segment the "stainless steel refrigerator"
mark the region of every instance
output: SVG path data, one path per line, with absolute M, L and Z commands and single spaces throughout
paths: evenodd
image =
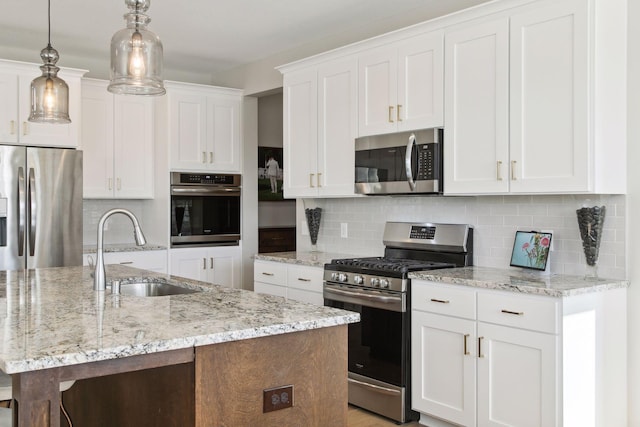
M 30 268 L 82 265 L 82 152 L 71 149 L 40 148 L 0 145 L 0 270 L 12 270 Z

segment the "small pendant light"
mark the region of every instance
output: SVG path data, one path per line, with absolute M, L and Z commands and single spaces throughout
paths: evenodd
M 162 78 L 163 58 L 163 48 L 160 39 L 152 32 L 145 28 L 151 19 L 143 13 L 149 9 L 150 0 L 125 0 L 125 4 L 131 11 L 124 15 L 127 27 L 115 33 L 111 41 L 111 78 L 108 90 L 113 93 L 118 94 L 145 95 L 164 95 L 166 91 L 164 87 Z
M 42 75 L 34 79 L 31 83 L 31 111 L 28 121 L 32 122 L 47 123 L 59 123 L 63 124 L 71 122 L 68 112 L 69 110 L 69 91 L 67 83 L 56 75 L 60 69 L 56 65 L 59 58 L 59 54 L 51 45 L 51 9 L 49 0 L 48 3 L 48 44 L 41 52 L 40 56 L 43 62 L 41 69 Z

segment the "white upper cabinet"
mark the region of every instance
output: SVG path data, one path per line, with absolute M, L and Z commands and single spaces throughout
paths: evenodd
M 242 94 L 240 90 L 172 82 L 166 85 L 169 105 L 170 149 L 170 168 L 176 171 L 200 171 L 241 172 L 241 112 Z
M 81 116 L 80 110 L 81 98 L 81 78 L 84 73 L 84 70 L 61 69 L 58 75 L 69 85 L 69 114 L 72 121 L 70 124 L 50 124 L 32 123 L 28 121 L 31 107 L 30 92 L 30 85 L 32 80 L 42 74 L 38 65 L 18 62 L 0 60 L 0 142 L 33 146 L 43 146 L 76 148 L 79 144 Z
M 359 95 L 358 106 L 359 120 L 358 135 L 362 136 L 425 128 L 443 126 L 443 31 L 435 31 L 400 41 L 384 47 L 371 49 L 360 54 L 358 60 L 358 73 Z
M 83 121 L 82 127 L 83 173 L 83 198 L 105 198 L 138 199 L 154 197 L 153 173 L 154 161 L 154 108 L 153 99 L 148 97 L 113 95 L 107 91 L 107 81 L 84 79 L 82 85 L 83 90 L 82 99 Z
M 283 95 L 284 113 L 283 117 L 284 131 L 284 194 L 286 198 L 319 196 L 324 197 L 354 195 L 354 140 L 356 136 L 357 118 L 357 85 L 356 78 L 357 68 L 355 59 L 336 59 L 317 66 L 284 74 L 284 88 Z
M 493 19 L 484 17 L 452 27 L 445 32 L 445 131 L 444 153 L 445 194 L 522 193 L 624 193 L 626 189 L 625 174 L 626 121 L 624 112 L 617 114 L 626 102 L 624 91 L 626 77 L 618 75 L 625 68 L 618 63 L 624 55 L 617 47 L 619 32 L 615 27 L 618 2 L 608 3 L 595 16 L 590 5 L 600 0 L 545 0 L 502 12 Z

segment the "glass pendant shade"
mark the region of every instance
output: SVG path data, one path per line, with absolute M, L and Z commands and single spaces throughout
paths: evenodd
M 49 44 L 42 50 L 40 54 L 43 64 L 40 68 L 43 74 L 32 81 L 30 86 L 31 100 L 31 110 L 28 121 L 32 122 L 47 123 L 59 123 L 63 124 L 71 122 L 69 115 L 69 88 L 65 81 L 57 76 L 59 69 L 56 65 L 59 58 L 59 53 L 50 45 L 50 4 L 49 7 Z
M 124 15 L 127 27 L 115 33 L 111 41 L 111 78 L 108 90 L 113 93 L 120 94 L 143 95 L 163 95 L 166 91 L 164 87 L 162 78 L 163 58 L 163 49 L 160 38 L 145 28 L 151 19 L 143 13 L 149 8 L 150 0 L 124 0 L 131 12 Z

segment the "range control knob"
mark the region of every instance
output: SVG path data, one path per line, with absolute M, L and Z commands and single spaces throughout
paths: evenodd
M 347 274 L 343 273 L 339 273 L 338 276 L 338 281 L 342 282 L 346 282 L 348 281 L 348 277 Z
M 379 287 L 380 283 L 380 280 L 377 278 L 371 278 L 370 283 L 372 287 Z
M 331 275 L 331 280 L 333 281 L 337 281 L 338 279 L 338 275 L 340 275 L 336 272 L 332 272 Z
M 363 277 L 359 275 L 355 275 L 353 279 L 354 283 L 360 285 L 364 283 L 364 279 Z
M 389 288 L 389 281 L 390 280 L 382 278 L 384 279 L 380 279 L 380 287 L 385 289 Z

